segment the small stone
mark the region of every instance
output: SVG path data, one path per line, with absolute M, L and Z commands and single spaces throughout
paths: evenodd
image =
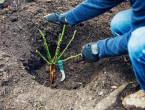
M 53 1 L 51 0 L 46 0 L 47 3 L 51 3 Z
M 0 70 L 0 76 L 4 75 L 3 74 L 2 70 L 1 72 Z
M 128 110 L 145 110 L 145 92 L 144 92 L 141 90 L 139 90 L 139 91 L 135 93 L 125 97 L 122 103 L 124 107 Z
M 102 96 L 103 95 L 103 91 L 102 91 L 97 95 Z

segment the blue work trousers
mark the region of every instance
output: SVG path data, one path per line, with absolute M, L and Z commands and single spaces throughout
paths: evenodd
M 110 24 L 111 30 L 115 38 L 111 38 L 98 41 L 98 50 L 100 50 L 99 57 L 102 58 L 112 56 L 117 56 L 127 54 L 129 54 L 133 67 L 136 78 L 141 87 L 141 88 L 145 93 L 145 26 L 140 27 L 129 33 L 129 32 L 131 29 L 132 22 L 131 19 L 132 9 L 130 9 L 128 10 L 122 11 L 115 15 Z M 102 5 L 100 1 L 104 1 L 102 0 L 86 0 L 86 1 L 82 3 L 75 8 L 65 13 L 65 16 L 68 23 L 72 26 L 77 24 L 83 21 L 85 21 L 98 16 L 102 14 L 108 10 L 122 2 L 124 0 L 113 0 L 112 3 L 107 6 L 104 6 L 105 3 L 102 2 Z M 131 34 L 129 36 L 125 35 L 127 34 Z
M 131 36 L 128 43 L 128 48 L 129 56 L 131 60 L 133 67 L 136 78 L 140 85 L 143 91 L 145 92 L 145 27 L 142 27 L 138 28 L 131 33 Z M 111 22 L 111 30 L 114 36 L 117 36 L 115 37 L 125 34 L 129 32 L 131 28 L 131 15 L 132 11 L 131 9 L 129 10 L 122 11 L 115 15 Z

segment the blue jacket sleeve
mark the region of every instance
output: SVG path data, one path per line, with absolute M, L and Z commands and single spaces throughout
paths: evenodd
M 115 56 L 124 55 L 128 53 L 127 48 L 128 41 L 130 37 L 130 33 L 132 32 L 130 32 L 126 34 L 121 36 L 118 36 L 114 38 L 108 38 L 103 40 L 99 40 L 97 43 L 97 45 L 99 53 L 99 58 L 102 58 Z
M 125 0 L 85 0 L 85 1 L 81 3 L 81 4 L 69 11 L 65 13 L 65 17 L 68 23 L 72 26 L 77 24 L 83 21 L 85 21 L 98 16 L 107 11 L 113 7 L 119 4 Z
M 131 36 L 131 33 L 136 29 L 140 27 L 145 26 L 145 2 L 141 0 L 132 0 L 132 19 L 131 17 L 132 21 L 132 25 L 131 29 L 127 34 L 113 38 L 108 38 L 103 40 L 99 40 L 97 43 L 98 48 L 99 52 L 99 57 L 101 58 L 115 56 L 123 55 L 128 53 L 128 42 Z

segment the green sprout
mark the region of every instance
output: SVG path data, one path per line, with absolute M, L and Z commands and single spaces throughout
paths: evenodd
M 73 40 L 75 36 L 76 32 L 76 30 L 75 30 L 73 35 L 71 39 L 67 45 L 64 49 L 60 55 L 60 47 L 64 34 L 66 26 L 65 24 L 63 27 L 62 33 L 60 35 L 59 33 L 58 40 L 58 41 L 54 57 L 52 58 L 50 53 L 49 48 L 47 44 L 46 39 L 43 33 L 41 33 L 43 32 L 39 30 L 39 32 L 41 35 L 43 39 L 45 49 L 47 53 L 47 58 L 45 58 L 37 49 L 36 51 L 45 62 L 49 65 L 50 77 L 50 81 L 52 84 L 54 77 L 55 77 L 53 73 L 55 72 L 55 67 L 54 69 L 55 65 L 59 62 L 57 61 L 60 60 L 60 59 L 68 48 L 71 43 Z M 79 56 L 82 54 L 80 53 L 74 56 L 71 56 L 67 58 L 62 60 L 63 62 Z
M 36 76 L 32 76 L 33 79 L 36 79 Z
M 41 100 L 40 104 L 42 107 L 44 105 L 42 101 Z

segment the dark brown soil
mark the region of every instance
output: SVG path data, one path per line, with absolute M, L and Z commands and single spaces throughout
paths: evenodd
M 49 78 L 49 69 L 47 64 L 37 55 L 36 50 L 39 50 L 46 57 L 46 51 L 45 51 L 42 38 L 39 33 L 39 29 L 43 32 L 47 40 L 50 50 L 52 56 L 53 56 L 56 48 L 58 36 L 61 32 L 63 26 L 51 23 L 42 17 L 48 13 L 59 12 L 63 13 L 69 10 L 84 0 L 72 0 L 74 1 L 61 0 L 7 0 L 6 4 L 0 5 L 0 49 L 1 53 L 0 62 L 0 109 L 4 110 L 8 109 L 13 110 L 11 109 L 17 110 L 24 109 L 29 110 L 33 109 L 54 110 L 77 110 L 86 105 L 87 101 L 95 101 L 97 103 L 114 90 L 110 86 L 120 86 L 123 82 L 127 81 L 131 81 L 135 80 L 134 74 L 132 68 L 130 61 L 127 55 L 123 57 L 109 58 L 100 59 L 97 63 L 93 63 L 86 60 L 80 57 L 64 62 L 64 68 L 66 75 L 66 79 L 62 82 L 60 81 L 61 77 L 60 71 L 56 65 L 56 78 L 53 84 L 50 83 Z M 92 42 L 109 37 L 113 37 L 109 27 L 112 17 L 118 12 L 123 10 L 131 8 L 126 0 L 125 2 L 114 8 L 102 15 L 91 20 L 86 21 L 75 26 L 71 27 L 67 24 L 63 42 L 62 40 L 61 51 L 63 50 L 71 38 L 75 29 L 77 31 L 75 38 L 62 58 L 63 59 L 80 53 L 83 45 L 87 43 Z M 125 110 L 122 106 L 119 98 L 136 91 L 138 88 L 131 83 L 126 89 L 119 97 L 117 102 L 106 110 Z M 98 94 L 102 91 L 102 95 Z

